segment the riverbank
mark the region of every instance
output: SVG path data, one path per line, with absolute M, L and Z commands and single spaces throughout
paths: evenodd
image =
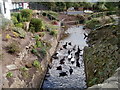
M 30 31 L 25 30 L 22 28 L 15 27 L 14 24 L 12 27 L 10 22 L 8 24 L 6 29 L 5 27 L 2 33 L 2 54 L 1 53 L 2 61 L 2 72 L 1 76 L 3 76 L 2 85 L 3 83 L 3 88 L 34 88 L 38 87 L 39 88 L 42 83 L 44 76 L 46 72 L 46 67 L 47 69 L 49 62 L 50 64 L 50 59 L 56 49 L 57 44 L 61 36 L 61 33 L 65 32 L 63 31 L 65 30 L 61 28 L 60 23 L 59 21 L 57 25 L 52 24 L 50 20 L 46 17 L 40 15 L 36 18 L 41 19 L 47 24 L 51 25 L 52 29 L 55 28 L 53 29 L 57 30 L 57 34 L 53 32 L 52 35 L 50 31 L 44 31 L 31 33 Z M 16 31 L 16 32 L 14 31 L 15 29 Z M 20 36 L 21 34 L 21 38 Z M 41 56 L 42 54 L 42 58 Z
M 105 80 L 112 76 L 115 72 L 115 71 L 119 66 L 119 51 L 120 49 L 118 48 L 119 46 L 119 38 L 120 34 L 118 33 L 120 33 L 118 27 L 118 25 L 111 25 L 100 29 L 91 31 L 89 35 L 88 36 L 88 41 L 87 41 L 89 46 L 87 47 L 85 47 L 84 52 L 84 58 L 86 69 L 87 81 L 88 87 L 92 86 L 92 85 L 101 83 Z

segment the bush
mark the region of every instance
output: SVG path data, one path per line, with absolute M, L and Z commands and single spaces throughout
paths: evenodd
M 95 27 L 100 25 L 100 21 L 96 19 L 92 19 L 86 22 L 86 27 L 87 27 L 91 29 L 97 28 Z
M 36 41 L 36 46 L 39 47 L 37 48 L 42 47 L 42 43 L 40 41 Z
M 8 52 L 12 54 L 20 52 L 20 49 L 18 43 L 12 42 L 11 44 L 7 46 L 7 48 Z
M 39 40 L 40 40 L 40 36 L 39 35 L 35 35 L 34 37 L 36 41 Z
M 23 21 L 30 21 L 32 17 L 32 10 L 28 9 L 24 9 L 22 10 L 21 11 L 21 15 L 23 19 Z
M 35 32 L 43 31 L 42 30 L 43 25 L 44 27 L 43 23 L 44 22 L 40 19 L 32 18 L 30 24 L 30 31 Z
M 43 48 L 38 52 L 42 55 L 43 59 L 45 57 L 47 53 L 45 48 Z
M 56 36 L 58 32 L 59 31 L 53 30 L 51 30 L 50 33 L 50 35 Z
M 33 48 L 31 51 L 32 54 L 37 55 L 38 51 L 37 50 Z
M 23 28 L 23 23 L 19 23 L 14 25 L 17 27 Z
M 12 13 L 11 15 L 12 17 L 16 17 L 16 18 L 18 22 L 22 22 L 23 21 L 22 18 L 21 13 Z
M 12 16 L 11 19 L 13 23 L 13 24 L 17 24 L 18 22 L 17 18 L 14 16 Z
M 25 38 L 26 33 L 22 28 L 14 27 L 13 30 L 14 31 L 18 33 L 20 38 Z
M 6 76 L 6 77 L 10 77 L 9 78 L 13 76 L 13 73 L 12 72 L 8 72 Z
M 40 68 L 40 62 L 38 60 L 34 60 L 33 65 L 34 67 L 39 68 Z

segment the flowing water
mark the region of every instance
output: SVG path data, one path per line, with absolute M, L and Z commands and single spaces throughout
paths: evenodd
M 42 88 L 80 88 L 82 89 L 87 87 L 86 85 L 86 81 L 84 80 L 86 80 L 84 68 L 84 62 L 82 57 L 83 51 L 83 49 L 86 45 L 87 47 L 86 40 L 85 38 L 84 40 L 84 33 L 89 33 L 89 31 L 87 30 L 83 30 L 83 26 L 81 25 L 79 26 L 73 26 L 67 30 L 65 31 L 67 32 L 64 32 L 69 34 L 69 36 L 63 40 L 60 40 L 59 43 L 58 47 L 56 51 L 57 53 L 58 51 L 58 59 L 53 59 L 52 62 L 52 68 L 50 69 L 48 69 L 48 73 L 46 75 Z M 68 50 L 72 50 L 73 51 L 71 53 L 74 58 L 75 54 L 75 53 L 78 49 L 78 45 L 79 47 L 82 51 L 81 50 L 78 62 L 80 65 L 80 67 L 76 66 L 76 61 L 75 59 L 75 63 L 72 64 L 71 61 L 68 60 Z M 63 47 L 64 44 L 65 46 L 66 42 L 71 42 L 72 45 L 68 45 L 67 43 L 67 49 L 63 49 L 61 50 L 59 49 Z M 67 75 L 65 76 L 59 76 L 59 72 L 60 73 L 62 72 L 66 72 Z M 64 58 L 65 57 L 64 63 L 65 61 L 65 63 L 61 65 L 60 62 L 60 60 Z M 57 70 L 55 69 L 59 66 L 63 67 L 62 68 L 62 70 Z M 70 67 L 71 67 L 73 71 L 71 75 L 70 74 L 69 69 L 70 71 Z M 73 50 L 73 47 L 75 47 L 75 50 Z M 76 48 L 75 46 L 76 44 Z

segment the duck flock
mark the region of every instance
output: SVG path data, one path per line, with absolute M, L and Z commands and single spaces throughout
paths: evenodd
M 74 71 L 73 66 L 76 67 L 80 68 L 82 64 L 80 62 L 80 57 L 82 57 L 82 51 L 79 46 L 75 45 L 74 45 L 70 42 L 66 42 L 62 45 L 61 46 L 57 52 L 53 54 L 55 55 L 52 56 L 52 59 L 59 60 L 59 65 L 56 66 L 56 70 L 57 70 L 61 71 L 59 73 L 59 77 L 64 76 L 62 77 L 67 76 L 69 75 L 67 74 L 72 75 Z M 65 71 L 64 69 L 63 71 L 63 69 L 65 65 L 70 65 L 68 66 L 69 68 L 69 69 Z M 69 64 L 66 64 L 66 62 L 69 62 Z M 58 42 L 61 43 L 63 42 Z

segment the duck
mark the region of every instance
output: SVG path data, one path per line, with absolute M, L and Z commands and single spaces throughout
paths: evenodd
M 76 44 L 73 48 L 74 52 L 76 47 L 76 46 Z
M 72 53 L 71 52 L 71 50 L 68 50 L 68 54 Z
M 61 50 L 63 50 L 63 48 L 58 49 Z
M 75 58 L 73 56 L 71 59 L 71 63 L 74 64 L 75 60 Z
M 84 38 L 85 40 L 88 36 L 88 35 L 84 33 Z
M 83 27 L 84 30 L 87 28 Z
M 79 51 L 75 52 L 75 55 L 78 59 L 79 57 L 79 52 L 77 52 Z
M 72 57 L 72 54 L 68 55 L 68 60 L 70 61 Z
M 69 76 L 67 74 L 67 70 L 66 72 L 63 72 L 59 73 L 59 77 L 64 76 Z
M 62 66 L 58 66 L 57 68 L 56 66 L 56 70 L 62 70 Z
M 80 67 L 80 65 L 79 61 L 76 61 L 76 67 Z
M 70 76 L 73 72 L 73 70 L 70 66 L 69 73 L 70 71 Z
M 50 73 L 48 71 L 46 74 L 46 77 L 50 77 Z
M 48 68 L 51 69 L 52 67 L 52 65 L 48 64 Z
M 60 64 L 64 64 L 65 63 L 64 60 L 65 62 L 65 57 L 62 57 L 64 58 L 60 60 Z
M 80 53 L 82 51 L 79 47 L 78 45 L 78 51 L 76 52 Z
M 57 51 L 54 55 L 52 55 L 53 60 L 54 59 L 58 59 L 58 55 L 57 57 L 58 53 Z
M 69 42 L 68 45 L 72 46 L 71 42 Z
M 67 41 L 65 45 L 63 45 L 64 50 L 65 49 L 67 49 Z

